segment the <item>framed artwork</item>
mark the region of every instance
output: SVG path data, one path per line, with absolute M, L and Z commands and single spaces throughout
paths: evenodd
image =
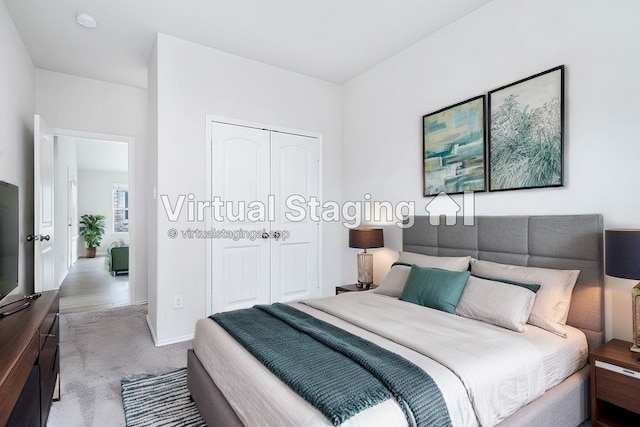
M 488 95 L 489 124 L 488 149 L 489 164 L 488 171 L 489 191 L 494 191 L 563 186 L 563 178 L 564 66 L 559 66 L 492 91 Z
M 423 177 L 424 181 L 423 196 L 434 196 L 444 192 L 448 194 L 455 194 L 467 191 L 485 191 L 485 94 L 445 108 L 423 116 Z

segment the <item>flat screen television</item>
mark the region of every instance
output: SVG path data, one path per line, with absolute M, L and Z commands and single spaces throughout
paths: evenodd
M 19 191 L 17 186 L 1 181 L 0 182 L 0 301 L 4 298 L 14 289 L 18 286 L 18 263 L 19 241 Z

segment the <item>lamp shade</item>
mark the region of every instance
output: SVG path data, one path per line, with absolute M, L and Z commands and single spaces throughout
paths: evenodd
M 371 248 L 379 248 L 384 246 L 383 232 L 383 228 L 357 228 L 349 230 L 349 247 L 354 248 L 368 249 Z
M 605 231 L 605 253 L 606 257 L 605 268 L 605 273 L 611 276 L 628 279 L 640 280 L 640 229 L 613 229 Z

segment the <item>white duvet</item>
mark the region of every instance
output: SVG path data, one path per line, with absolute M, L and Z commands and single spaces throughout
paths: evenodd
M 565 339 L 530 325 L 527 332 L 521 334 L 481 322 L 445 313 L 370 292 L 359 292 L 312 300 L 293 305 L 299 309 L 371 341 L 408 359 L 429 373 L 441 390 L 454 426 L 493 426 L 536 398 L 584 365 L 587 355 L 586 339 L 580 331 L 569 327 L 569 337 Z M 324 416 L 280 381 L 211 319 L 200 319 L 196 326 L 194 350 L 208 372 L 246 426 L 303 426 L 330 425 Z M 343 426 L 403 426 L 407 423 L 395 400 L 389 400 L 360 413 L 347 421 Z

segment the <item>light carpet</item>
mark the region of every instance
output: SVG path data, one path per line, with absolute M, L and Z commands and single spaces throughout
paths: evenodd
M 190 394 L 187 388 L 187 377 L 186 368 L 164 374 L 148 376 L 140 378 L 122 380 L 122 397 L 126 422 L 127 427 L 167 426 L 186 427 L 202 427 L 206 425 L 195 404 L 190 398 Z
M 159 347 L 154 346 L 146 321 L 147 305 L 137 305 L 86 313 L 60 314 L 60 323 L 61 400 L 53 403 L 47 426 L 52 427 L 94 426 L 107 427 L 126 426 L 121 395 L 121 379 L 143 375 L 160 374 L 186 367 L 187 350 L 193 346 L 191 341 Z

